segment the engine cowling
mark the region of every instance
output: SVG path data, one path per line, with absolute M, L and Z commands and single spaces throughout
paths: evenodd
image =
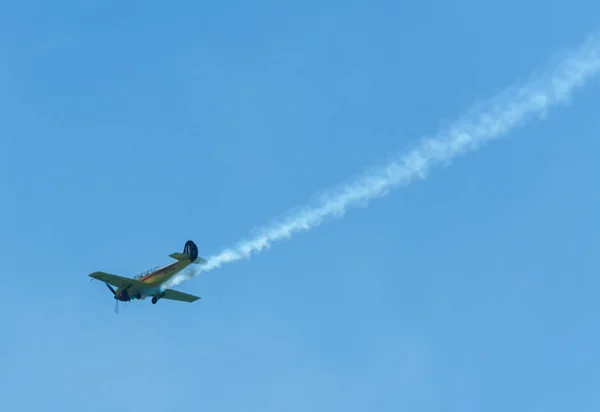
M 130 300 L 130 297 L 128 291 L 125 289 L 121 289 L 123 290 L 118 290 L 116 294 L 116 298 L 121 301 L 126 302 Z

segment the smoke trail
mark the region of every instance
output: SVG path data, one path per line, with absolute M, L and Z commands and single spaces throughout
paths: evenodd
M 191 272 L 185 272 L 173 279 L 169 286 L 173 286 L 200 273 L 212 270 L 230 262 L 246 259 L 270 246 L 274 242 L 288 238 L 298 232 L 307 231 L 320 225 L 327 217 L 342 217 L 349 207 L 365 206 L 369 200 L 387 195 L 390 191 L 417 178 L 424 179 L 433 165 L 446 165 L 457 156 L 476 149 L 487 141 L 499 138 L 523 124 L 536 114 L 543 120 L 546 116 L 546 111 L 553 106 L 569 102 L 571 93 L 600 71 L 600 39 L 597 34 L 591 36 L 576 50 L 570 53 L 543 76 L 537 76 L 518 89 L 512 88 L 486 104 L 488 110 L 473 109 L 447 130 L 432 138 L 426 138 L 417 147 L 385 166 L 366 173 L 357 179 L 326 192 L 317 201 L 284 219 L 260 230 L 257 235 L 211 257 L 204 266 L 190 265 Z

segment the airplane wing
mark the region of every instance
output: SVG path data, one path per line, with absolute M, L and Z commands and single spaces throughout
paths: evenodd
M 185 302 L 193 302 L 199 299 L 200 299 L 200 297 L 173 290 L 174 289 L 166 289 L 163 293 L 165 294 L 160 298 L 162 299 L 166 299 Z
M 158 293 L 155 293 L 156 286 L 145 283 L 138 280 L 102 272 L 95 272 L 89 275 L 91 277 L 119 288 L 125 288 L 132 284 L 133 291 L 143 293 L 149 293 L 153 296 L 157 296 L 162 295 L 160 299 L 165 299 L 186 302 L 193 302 L 201 298 L 200 297 L 188 294 L 171 289 L 166 289 L 162 294 Z
M 103 272 L 95 272 L 89 275 L 91 277 L 106 283 L 110 284 L 119 288 L 125 288 L 130 285 L 137 291 L 143 291 L 155 287 L 138 280 L 120 276 Z

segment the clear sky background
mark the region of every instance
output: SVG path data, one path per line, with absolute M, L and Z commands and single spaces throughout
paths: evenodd
M 600 25 L 598 1 L 543 2 L 454 0 L 409 2 L 307 1 L 206 2 L 38 1 L 5 2 L 0 8 L 0 246 L 3 294 L 0 303 L 0 401 L 6 411 L 104 411 L 120 409 L 152 411 L 509 411 L 590 411 L 600 409 L 599 256 L 599 142 L 598 81 L 576 94 L 571 107 L 553 109 L 545 122 L 532 123 L 412 185 L 312 231 L 298 235 L 249 260 L 234 263 L 179 285 L 178 289 L 203 297 L 193 304 L 165 301 L 122 304 L 117 316 L 110 291 L 86 275 L 97 270 L 128 276 L 171 261 L 167 254 L 182 251 L 186 240 L 195 240 L 203 257 L 216 253 L 321 191 L 383 162 L 424 135 L 438 132 L 479 101 L 526 77 L 558 49 L 575 46 Z

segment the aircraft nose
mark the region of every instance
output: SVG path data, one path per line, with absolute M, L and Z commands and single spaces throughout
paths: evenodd
M 124 301 L 124 302 L 129 300 L 129 298 L 127 290 L 123 290 L 119 292 L 118 295 L 117 294 L 119 300 Z

